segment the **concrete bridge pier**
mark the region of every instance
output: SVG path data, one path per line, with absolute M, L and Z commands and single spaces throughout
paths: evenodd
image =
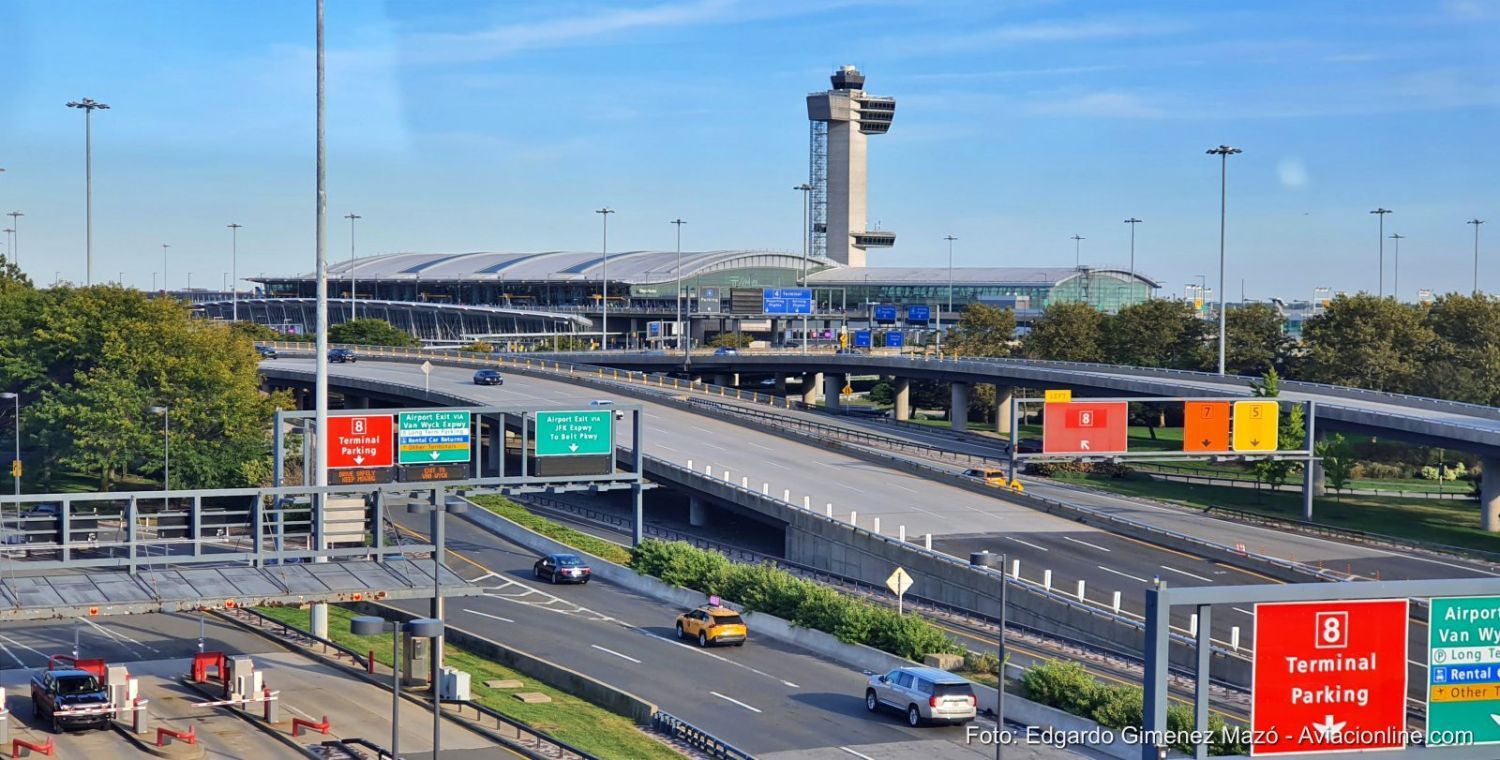
M 1324 467 L 1320 459 L 1310 463 L 1312 470 L 1312 489 L 1314 497 L 1326 496 L 1327 492 L 1326 475 Z M 1316 442 L 1321 444 L 1327 435 L 1321 430 L 1315 427 L 1314 432 Z
M 831 411 L 839 410 L 842 406 L 842 389 L 846 383 L 845 375 L 841 373 L 829 373 L 824 375 L 825 408 Z
M 909 420 L 910 416 L 910 378 L 894 378 L 893 411 L 894 419 L 902 421 Z
M 958 431 L 967 431 L 968 408 L 970 389 L 969 383 L 963 382 L 952 382 L 950 388 L 950 405 L 948 413 L 951 429 Z
M 370 409 L 370 398 L 366 396 L 350 394 L 345 394 L 345 407 L 348 409 Z
M 490 422 L 486 431 L 485 466 L 488 473 L 498 477 L 500 473 L 504 441 L 504 426 L 501 419 L 495 419 Z
M 996 411 L 996 423 L 995 432 L 1003 435 L 1010 434 L 1013 422 L 1011 415 L 1011 406 L 1014 389 L 1010 387 L 995 385 Z
M 715 373 L 713 384 L 718 386 L 725 387 L 734 385 L 733 376 L 727 373 Z
M 818 389 L 824 383 L 824 377 L 822 372 L 816 373 L 802 374 L 801 385 L 802 403 L 807 406 L 813 406 L 816 402 Z
M 784 373 L 776 373 L 774 376 L 775 383 L 774 388 L 776 394 L 784 396 L 786 395 L 787 387 L 787 375 Z
M 1482 519 L 1482 527 L 1488 532 L 1500 532 L 1500 455 L 1486 455 L 1481 458 L 1482 476 L 1480 494 L 1480 503 Z
M 703 499 L 697 496 L 690 496 L 689 501 L 689 523 L 691 527 L 705 527 L 709 525 L 710 521 L 709 510 L 708 506 Z

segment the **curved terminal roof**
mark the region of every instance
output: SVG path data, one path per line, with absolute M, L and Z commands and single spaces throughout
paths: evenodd
M 599 252 L 550 251 L 523 253 L 514 252 L 428 253 L 394 253 L 329 264 L 330 279 L 348 279 L 352 266 L 355 279 L 370 281 L 455 281 L 459 282 L 504 281 L 559 282 L 598 281 L 604 273 L 604 260 Z M 788 252 L 741 250 L 681 252 L 682 277 L 722 270 L 758 267 L 802 269 L 803 256 Z M 672 281 L 680 277 L 677 268 L 678 254 L 674 251 L 637 251 L 611 252 L 608 257 L 608 273 L 610 281 L 631 284 L 646 284 Z M 254 281 L 313 280 L 312 273 L 297 276 L 250 278 Z M 836 266 L 834 261 L 813 256 L 809 261 L 810 270 Z
M 808 280 L 815 285 L 896 285 L 916 283 L 946 283 L 951 278 L 956 285 L 1016 286 L 1055 286 L 1071 278 L 1082 275 L 1114 275 L 1123 280 L 1129 280 L 1132 273 L 1127 269 L 1110 267 L 955 267 L 950 271 L 947 267 L 935 266 L 931 267 L 840 267 L 810 274 Z M 1154 288 L 1162 287 L 1160 283 L 1137 271 L 1133 276 Z

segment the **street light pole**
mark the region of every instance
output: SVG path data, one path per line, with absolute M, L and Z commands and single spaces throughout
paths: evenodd
M 355 221 L 363 218 L 359 215 L 351 213 L 343 217 L 350 221 L 350 267 L 349 272 L 350 294 L 350 321 L 356 320 L 357 316 L 356 310 L 357 296 L 355 264 Z
M 1479 242 L 1479 227 L 1486 221 L 1476 218 L 1465 223 L 1474 225 L 1474 234 L 1473 295 L 1477 297 L 1480 292 L 1478 285 Z
M 1075 235 L 1071 237 L 1075 242 L 1075 268 L 1081 267 L 1081 240 L 1086 239 L 1086 238 L 1075 233 Z
M 13 400 L 14 404 L 14 433 L 15 437 L 14 458 L 12 464 L 12 471 L 14 482 L 14 496 L 19 497 L 21 493 L 21 471 L 20 438 L 19 397 L 19 393 L 6 392 L 0 394 L 0 399 Z M 19 499 L 17 503 L 18 517 L 20 508 Z
M 688 354 L 687 344 L 683 340 L 682 336 L 684 317 L 683 309 L 682 284 L 681 232 L 685 221 L 679 218 L 671 221 L 676 227 L 676 317 L 677 321 L 676 328 L 678 346 L 683 349 L 684 357 Z
M 18 211 L 12 211 L 5 215 L 12 218 L 11 228 L 6 231 L 12 235 L 10 249 L 11 257 L 13 262 L 19 266 L 18 249 L 19 234 L 18 227 L 18 219 L 26 214 Z
M 1383 219 L 1386 214 L 1393 213 L 1392 210 L 1381 207 L 1369 212 L 1378 216 L 1379 220 L 1378 232 L 1379 256 L 1379 262 L 1378 297 L 1383 297 L 1383 278 L 1384 274 L 1383 255 L 1383 243 L 1384 239 L 1383 226 Z
M 91 285 L 92 261 L 92 184 L 91 161 L 91 115 L 94 110 L 107 110 L 111 106 L 95 101 L 90 98 L 85 98 L 79 101 L 71 101 L 66 104 L 67 107 L 81 109 L 85 112 L 86 134 L 86 261 L 85 286 Z
M 608 287 L 607 264 L 608 259 L 607 232 L 607 222 L 609 214 L 616 213 L 611 209 L 606 207 L 595 211 L 601 215 L 602 222 L 602 262 L 601 279 L 602 301 L 601 350 L 608 349 Z
M 237 272 L 237 231 L 243 226 L 237 223 L 232 223 L 226 226 L 231 229 L 232 237 L 232 280 L 231 285 L 232 307 L 232 321 L 237 323 L 237 285 L 238 281 Z
M 802 250 L 802 268 L 799 286 L 803 288 L 808 288 L 809 253 L 811 233 L 809 226 L 810 204 L 810 193 L 812 186 L 808 183 L 802 183 L 792 188 L 803 193 Z M 801 353 L 806 354 L 808 350 L 810 314 L 804 314 L 802 337 L 800 344 Z
M 1130 261 L 1129 265 L 1131 281 L 1131 287 L 1133 288 L 1136 280 L 1135 267 L 1135 228 L 1137 224 L 1143 222 L 1139 218 L 1132 217 L 1123 221 L 1130 225 Z
M 958 238 L 950 234 L 944 238 L 948 243 L 948 273 L 947 296 L 947 311 L 953 312 L 953 290 L 954 280 L 953 273 L 954 249 L 953 244 Z M 942 311 L 940 309 L 937 322 L 937 341 L 939 352 L 941 352 L 942 344 Z
M 164 423 L 164 468 L 163 491 L 170 491 L 170 410 L 168 406 L 153 406 L 150 411 L 163 417 Z
M 1399 241 L 1407 237 L 1398 233 L 1392 233 L 1389 237 L 1394 240 L 1393 261 L 1393 297 L 1398 303 L 1400 302 L 1399 287 Z
M 167 252 L 170 247 L 169 244 L 163 243 L 161 246 L 163 253 L 163 266 L 161 284 L 161 291 L 164 295 L 167 290 L 167 273 L 168 269 L 167 258 Z
M 1206 153 L 1210 155 L 1219 155 L 1221 159 L 1221 208 L 1219 281 L 1218 285 L 1219 307 L 1218 375 L 1223 376 L 1226 370 L 1226 346 L 1227 328 L 1225 300 L 1225 233 L 1227 217 L 1227 159 L 1229 155 L 1239 154 L 1243 150 L 1222 144 L 1215 148 L 1208 149 Z

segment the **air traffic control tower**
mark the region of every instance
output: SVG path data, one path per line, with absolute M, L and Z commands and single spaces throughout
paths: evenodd
M 825 256 L 847 266 L 862 267 L 866 265 L 866 249 L 873 247 L 891 247 L 896 239 L 893 232 L 867 229 L 867 135 L 887 133 L 891 125 L 896 107 L 895 98 L 871 96 L 863 91 L 865 77 L 856 67 L 845 65 L 831 76 L 832 90 L 807 95 L 807 105 L 810 124 L 810 235 L 812 256 Z

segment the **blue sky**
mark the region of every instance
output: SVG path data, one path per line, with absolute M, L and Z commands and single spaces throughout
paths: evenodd
M 959 265 L 1072 265 L 1075 233 L 1087 264 L 1124 264 L 1128 259 L 1128 216 L 1138 217 L 1137 266 L 1177 293 L 1198 274 L 1217 275 L 1219 166 L 1203 150 L 1224 142 L 1246 150 L 1229 160 L 1229 295 L 1301 297 L 1321 285 L 1349 291 L 1376 289 L 1376 206 L 1392 208 L 1385 231 L 1402 233 L 1401 291 L 1470 287 L 1473 217 L 1486 218 L 1480 286 L 1500 288 L 1500 3 L 1495 0 L 1117 3 L 1032 0 L 661 0 L 657 2 L 328 0 L 330 255 L 348 256 L 347 212 L 359 212 L 359 252 L 592 249 L 599 245 L 599 206 L 611 206 L 610 249 L 669 248 L 680 215 L 686 248 L 800 248 L 801 196 L 790 188 L 807 177 L 805 92 L 825 89 L 832 68 L 850 62 L 865 70 L 870 92 L 899 98 L 895 127 L 870 143 L 871 220 L 900 233 L 897 248 L 872 255 L 873 265 L 945 263 L 944 235 L 956 234 Z M 95 277 L 147 287 L 168 242 L 172 285 L 218 286 L 229 267 L 229 222 L 240 223 L 240 273 L 311 271 L 313 256 L 313 0 L 263 2 L 0 0 L 0 211 L 21 210 L 18 258 L 36 280 L 83 279 L 83 117 L 63 103 L 88 96 L 113 106 L 95 117 Z

